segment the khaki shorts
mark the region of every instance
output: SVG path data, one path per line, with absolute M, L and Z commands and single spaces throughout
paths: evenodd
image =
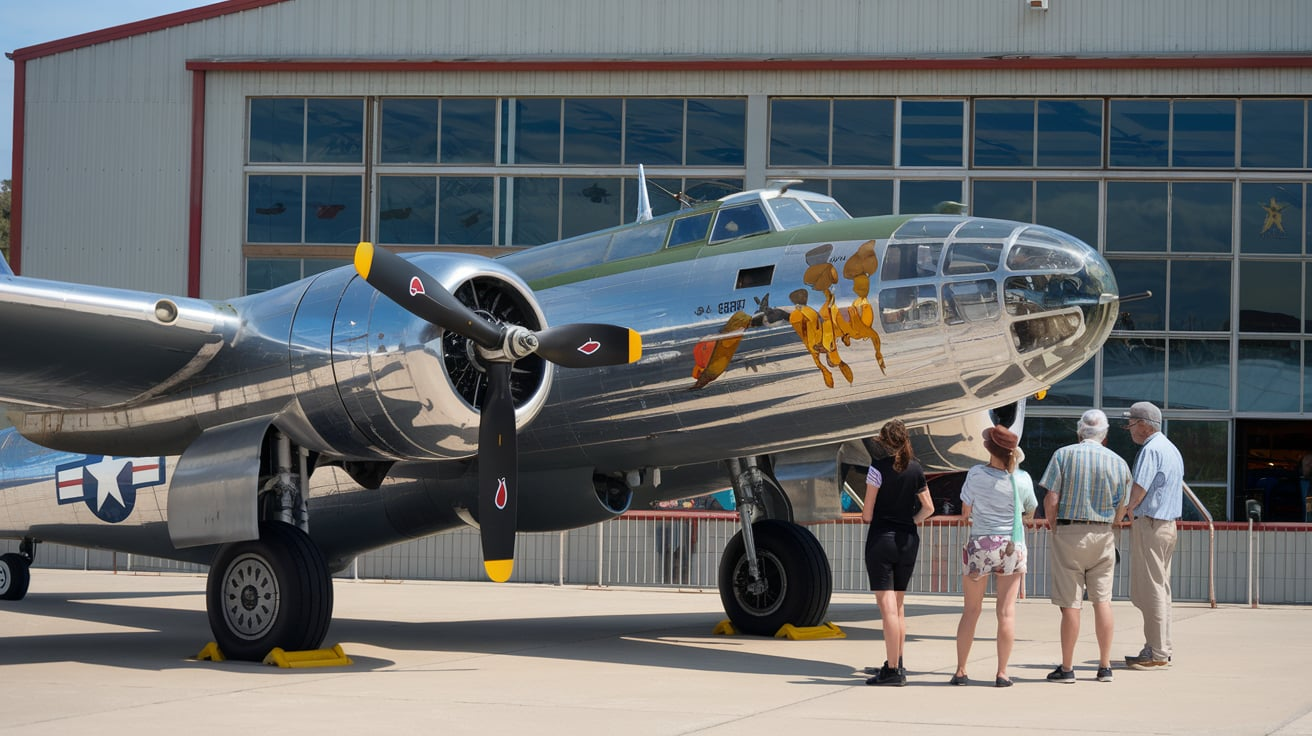
M 1050 582 L 1052 603 L 1064 608 L 1080 608 L 1086 589 L 1090 603 L 1111 602 L 1115 562 L 1115 549 L 1112 528 L 1105 524 L 1075 524 L 1054 526 L 1051 532 Z

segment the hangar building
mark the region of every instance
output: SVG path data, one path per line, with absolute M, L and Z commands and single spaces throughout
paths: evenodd
M 15 51 L 13 267 L 25 275 L 213 298 L 256 292 L 346 262 L 355 242 L 498 254 L 632 219 L 636 165 L 643 163 L 655 185 L 705 198 L 790 177 L 838 198 L 855 216 L 928 210 L 945 200 L 963 202 L 973 214 L 1035 221 L 1071 232 L 1107 253 L 1124 294 L 1152 291 L 1152 298 L 1129 302 L 1103 354 L 1030 407 L 1025 443 L 1036 473 L 1052 449 L 1073 440 L 1073 418 L 1092 405 L 1117 413 L 1144 398 L 1164 407 L 1168 433 L 1185 452 L 1188 479 L 1219 518 L 1242 518 L 1246 499 L 1262 499 L 1268 521 L 1312 518 L 1299 461 L 1312 445 L 1312 280 L 1307 203 L 1312 191 L 1312 55 L 1307 51 L 1312 5 L 1294 0 L 1099 0 L 937 0 L 930 2 L 691 0 L 232 0 Z M 1128 457 L 1134 450 L 1126 432 L 1113 430 L 1113 447 Z

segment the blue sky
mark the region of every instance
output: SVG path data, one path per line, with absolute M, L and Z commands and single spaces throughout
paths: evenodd
M 212 4 L 213 0 L 0 0 L 0 51 L 7 53 L 19 49 L 186 9 Z M 12 179 L 14 64 L 7 58 L 2 58 L 3 72 L 0 76 L 0 179 Z

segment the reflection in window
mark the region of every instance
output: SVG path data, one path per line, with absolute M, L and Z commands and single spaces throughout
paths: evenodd
M 504 101 L 504 112 L 507 122 L 508 135 L 505 143 L 511 155 L 506 158 L 506 164 L 560 164 L 561 120 L 561 98 L 522 98 Z
M 431 176 L 383 176 L 378 178 L 378 209 L 377 238 L 380 243 L 389 244 L 422 245 L 434 244 L 436 228 L 436 178 Z
M 840 98 L 833 101 L 832 166 L 892 167 L 893 163 L 893 153 L 895 105 L 893 99 L 854 99 Z
M 900 243 L 890 242 L 886 248 L 884 259 L 880 267 L 880 278 L 884 282 L 934 276 L 938 274 L 938 262 L 943 246 L 943 242 L 914 243 Z
M 1078 238 L 1087 244 L 1096 244 L 1098 239 L 1098 216 L 1099 198 L 1097 181 L 1065 180 L 1040 180 L 1035 182 L 1035 211 L 1034 222 L 1065 232 Z
M 605 257 L 606 262 L 655 253 L 661 249 L 666 239 L 666 233 L 669 223 L 665 221 L 655 221 L 635 228 L 618 231 L 613 235 L 609 249 Z
M 302 195 L 303 177 L 296 175 L 253 175 L 248 178 L 247 207 L 247 242 L 260 243 L 302 243 Z
M 1300 332 L 1302 324 L 1300 316 L 1301 298 L 1300 269 L 1294 268 L 1289 262 L 1269 261 L 1240 261 L 1239 330 L 1245 332 Z
M 361 177 L 353 175 L 339 176 L 306 176 L 306 182 L 304 235 L 306 243 L 341 244 L 357 244 L 361 239 Z
M 996 218 L 1024 222 L 1033 222 L 1033 182 L 1029 180 L 998 180 L 976 179 L 973 183 L 973 192 L 971 202 L 970 213 L 975 216 Z
M 1048 272 L 1058 271 L 1073 272 L 1081 268 L 1083 262 L 1079 256 L 1068 247 L 1051 247 L 1039 244 L 1018 241 L 1009 252 L 1007 258 L 1007 268 L 1013 271 L 1029 271 L 1038 270 Z M 1028 228 L 1021 237 L 1033 238 L 1037 233 L 1034 228 Z
M 1165 377 L 1165 341 L 1160 339 L 1122 338 L 1113 337 L 1106 342 L 1102 350 L 1103 360 L 1103 406 L 1128 406 L 1138 401 L 1152 401 L 1160 406 L 1164 405 Z
M 854 217 L 864 217 L 893 214 L 893 180 L 858 180 L 834 179 L 831 183 L 831 195 Z
M 768 204 L 775 217 L 779 222 L 784 230 L 816 223 L 816 219 L 811 214 L 798 200 L 786 197 L 779 197 L 768 200 Z
M 307 99 L 306 104 L 306 161 L 314 163 L 363 163 L 363 134 L 364 104 L 362 99 L 330 99 Z
M 641 163 L 647 166 L 683 165 L 684 100 L 674 98 L 632 98 L 625 101 L 625 163 L 632 165 Z
M 965 282 L 949 283 L 944 286 L 944 320 L 946 324 L 958 324 L 964 322 L 982 322 L 996 320 L 1000 313 L 996 281 L 990 279 Z
M 818 221 L 825 222 L 852 219 L 852 216 L 842 208 L 842 206 L 835 201 L 819 200 L 806 200 L 806 206 Z
M 505 235 L 502 242 L 508 245 L 525 246 L 544 244 L 558 239 L 561 179 L 553 177 L 536 178 L 530 177 L 507 178 L 502 178 L 503 196 L 509 194 L 510 207 L 502 207 L 503 225 Z M 510 210 L 508 218 L 506 209 Z
M 618 98 L 565 98 L 564 103 L 564 164 L 578 164 L 615 165 L 621 162 L 621 135 L 622 101 Z
M 1174 409 L 1228 410 L 1230 402 L 1230 346 L 1228 340 L 1192 340 L 1172 338 L 1170 342 L 1168 381 L 1168 406 Z
M 722 208 L 717 213 L 710 240 L 712 244 L 758 234 L 770 231 L 770 226 L 764 211 L 758 202 L 745 205 Z
M 1053 347 L 1076 334 L 1080 327 L 1081 320 L 1078 314 L 1073 312 L 1055 314 L 1048 314 L 1014 322 L 1011 327 L 1017 350 L 1020 354 Z
M 1233 168 L 1235 163 L 1235 114 L 1236 105 L 1234 100 L 1176 100 L 1173 106 L 1173 128 L 1172 165 L 1177 167 L 1214 168 Z
M 931 284 L 902 287 L 882 290 L 879 296 L 880 319 L 886 332 L 895 332 L 937 325 L 939 318 L 939 313 L 935 287 Z
M 440 146 L 441 162 L 445 164 L 491 164 L 495 161 L 496 101 L 491 98 L 443 98 L 441 108 Z
M 1063 307 L 1070 301 L 1072 289 L 1078 289 L 1078 285 L 1068 277 L 1064 276 L 1031 275 L 1006 278 L 1005 283 L 1005 300 L 1007 312 L 1012 315 L 1021 316 L 1049 311 Z
M 462 177 L 444 176 L 439 178 L 438 209 L 438 242 L 443 245 L 491 246 L 493 242 L 493 205 L 494 181 L 492 177 Z
M 1237 379 L 1238 397 L 1236 411 L 1298 412 L 1302 405 L 1300 398 L 1300 374 L 1301 340 L 1240 340 L 1239 344 Z
M 250 102 L 249 145 L 249 161 L 253 163 L 298 163 L 304 161 L 304 119 L 305 99 L 263 98 L 252 98 Z
M 687 217 L 683 217 L 675 220 L 671 228 L 667 246 L 672 248 L 686 244 L 701 241 L 706 239 L 708 229 L 713 213 L 708 212 Z
M 1303 188 L 1301 184 L 1290 182 L 1248 182 L 1241 184 L 1240 201 L 1240 245 L 1242 253 L 1296 254 L 1302 252 L 1303 214 Z
M 1231 249 L 1232 236 L 1233 188 L 1231 182 L 1174 182 L 1171 186 L 1171 251 L 1229 253 Z
M 1094 404 L 1094 393 L 1095 361 L 1091 360 L 1085 363 L 1073 373 L 1062 379 L 1049 389 L 1043 401 L 1045 405 L 1088 407 Z
M 1304 151 L 1303 129 L 1304 121 L 1304 102 L 1300 100 L 1243 100 L 1241 104 L 1242 119 L 1241 128 L 1241 168 L 1302 168 Z
M 1128 251 L 1165 252 L 1167 240 L 1167 182 L 1109 181 L 1107 185 L 1106 251 Z
M 620 184 L 619 178 L 597 179 L 587 179 L 563 178 L 564 202 L 562 214 L 562 237 L 569 237 L 616 226 L 622 223 L 620 208 L 623 199 L 619 196 Z
M 974 166 L 979 167 L 1032 167 L 1034 162 L 1035 100 L 993 99 L 978 99 L 974 105 Z
M 1152 292 L 1151 298 L 1120 304 L 1120 312 L 1113 329 L 1124 330 L 1161 330 L 1165 328 L 1166 299 L 1166 263 L 1162 261 L 1109 259 L 1121 295 L 1128 295 Z
M 687 100 L 687 142 L 686 165 L 743 166 L 745 156 L 746 101 L 742 98 L 706 98 Z
M 351 264 L 348 259 L 262 259 L 255 258 L 246 260 L 246 294 L 253 294 L 269 290 L 329 270 Z
M 903 100 L 902 105 L 901 130 L 901 150 L 900 165 L 905 166 L 932 166 L 961 167 L 964 160 L 963 152 L 964 102 L 957 100 Z
M 379 141 L 379 155 L 381 163 L 425 163 L 432 164 L 437 162 L 439 103 L 437 98 L 396 98 L 382 100 L 380 104 Z
M 1113 167 L 1165 167 L 1168 162 L 1168 141 L 1170 117 L 1170 102 L 1166 100 L 1123 99 L 1110 101 L 1109 130 L 1109 165 Z
M 945 275 L 954 275 L 978 273 L 989 273 L 995 271 L 999 264 L 1002 247 L 1001 243 L 954 242 L 948 249 L 942 270 Z
M 963 181 L 955 180 L 903 180 L 900 184 L 900 197 L 899 212 L 906 214 L 939 212 L 940 205 L 946 202 L 962 202 Z
M 792 99 L 776 98 L 770 100 L 770 133 L 769 166 L 827 166 L 829 160 L 830 99 Z
M 1185 331 L 1228 331 L 1230 327 L 1230 315 L 1231 263 L 1227 261 L 1176 260 L 1170 264 L 1170 329 Z
M 1037 139 L 1037 166 L 1045 168 L 1100 168 L 1102 161 L 1102 125 L 1103 105 L 1101 100 L 1069 100 L 1039 99 L 1037 103 L 1038 134 Z

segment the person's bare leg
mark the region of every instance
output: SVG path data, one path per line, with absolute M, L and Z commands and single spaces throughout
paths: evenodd
M 1099 667 L 1104 668 L 1110 668 L 1110 653 L 1113 641 L 1114 625 L 1112 608 L 1110 602 L 1093 603 L 1095 618 L 1095 627 L 1099 650 Z
M 906 632 L 907 634 L 905 607 L 905 591 L 897 591 L 895 596 L 897 605 L 899 626 L 899 636 L 896 661 L 890 659 L 890 666 L 900 668 L 905 648 Z
M 996 575 L 997 656 L 998 655 L 997 677 L 1008 679 L 1007 667 L 1014 642 L 1015 605 L 1023 579 L 1023 574 Z
M 1062 656 L 1062 669 L 1068 671 L 1073 669 L 1074 648 L 1079 635 L 1081 620 L 1081 608 L 1061 608 L 1061 624 L 1060 628 Z
M 901 651 L 902 627 L 896 592 L 889 590 L 876 592 L 877 601 L 879 606 L 886 652 L 886 660 L 889 666 L 895 668 Z
M 956 675 L 965 677 L 967 662 L 973 643 L 979 618 L 982 610 L 982 602 L 988 578 L 983 576 L 973 580 L 969 575 L 963 575 L 962 581 L 963 595 L 963 607 L 956 634 L 956 650 L 957 654 Z

